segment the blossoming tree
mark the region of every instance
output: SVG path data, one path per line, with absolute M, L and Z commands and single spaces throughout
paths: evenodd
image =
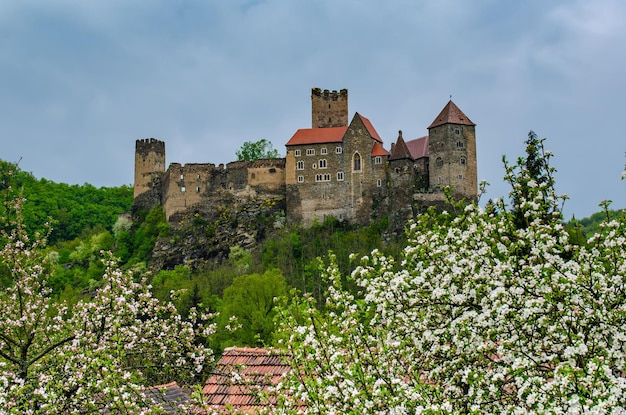
M 600 232 L 580 245 L 572 245 L 561 219 L 562 198 L 555 195 L 548 153 L 543 151 L 543 140 L 528 140 L 527 144 L 533 147 L 533 164 L 521 157 L 514 166 L 505 162 L 506 180 L 512 184 L 511 199 L 514 205 L 509 209 L 503 201 L 493 201 L 483 210 L 472 203 L 451 213 L 421 215 L 407 229 L 408 243 L 400 259 L 389 258 L 376 251 L 365 257 L 349 276 L 341 276 L 332 258 L 324 271 L 331 285 L 324 306 L 318 308 L 308 296 L 285 307 L 282 312 L 282 338 L 293 358 L 291 375 L 282 383 L 285 414 L 305 405 L 308 414 L 378 414 L 595 413 L 624 413 L 626 409 L 626 218 L 605 221 Z M 345 278 L 358 286 L 357 294 L 344 289 Z
M 22 201 L 18 198 L 10 205 L 11 221 L 3 223 L 1 238 L 3 246 L 0 252 L 0 272 L 3 284 L 0 299 L 0 414 L 27 414 L 146 413 L 159 409 L 144 401 L 142 391 L 144 387 L 173 380 L 190 381 L 213 361 L 212 353 L 198 340 L 213 331 L 213 326 L 203 324 L 204 319 L 193 313 L 191 320 L 183 321 L 172 304 L 161 303 L 153 298 L 145 281 L 135 282 L 131 275 L 116 269 L 115 262 L 105 256 L 107 268 L 100 285 L 91 297 L 71 306 L 52 300 L 47 283 L 49 275 L 43 248 L 44 237 L 28 238 L 19 214 Z

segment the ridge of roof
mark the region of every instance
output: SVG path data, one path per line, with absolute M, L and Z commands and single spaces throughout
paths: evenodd
M 427 129 L 446 124 L 454 124 L 474 126 L 477 125 L 471 121 L 456 105 L 451 99 Z
M 356 112 L 355 117 L 357 116 L 360 118 L 371 137 L 380 143 L 383 143 L 383 141 L 374 127 L 370 120 L 364 116 Z

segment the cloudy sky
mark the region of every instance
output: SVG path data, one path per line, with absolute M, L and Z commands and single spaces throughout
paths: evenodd
M 101 0 L 1 0 L 0 5 L 0 159 L 20 162 L 21 169 L 57 182 L 111 186 L 132 184 L 135 139 L 153 137 L 166 141 L 167 162 L 209 162 L 218 164 L 232 161 L 241 143 L 266 138 L 284 155 L 285 143 L 297 129 L 311 127 L 310 94 L 312 87 L 334 90 L 348 88 L 350 119 L 356 111 L 369 118 L 389 148 L 401 129 L 405 138 L 420 137 L 450 98 L 477 124 L 479 178 L 492 184 L 483 200 L 505 196 L 510 189 L 503 182 L 502 155 L 514 160 L 525 152 L 523 143 L 530 129 L 547 138 L 546 147 L 554 153 L 558 191 L 570 197 L 565 206 L 566 215 L 581 218 L 599 210 L 598 203 L 611 198 L 614 208 L 626 208 L 626 181 L 620 181 L 626 150 L 626 3 L 621 0 L 428 0 Z

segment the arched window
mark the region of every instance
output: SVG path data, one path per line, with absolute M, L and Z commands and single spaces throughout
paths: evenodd
M 361 166 L 361 157 L 359 153 L 357 152 L 356 152 L 353 157 L 353 171 L 361 171 L 362 167 Z
M 436 167 L 440 168 L 443 167 L 443 159 L 440 157 L 437 158 L 435 163 Z
M 461 157 L 460 160 L 460 164 L 461 166 L 465 166 L 466 164 L 466 159 L 465 157 Z

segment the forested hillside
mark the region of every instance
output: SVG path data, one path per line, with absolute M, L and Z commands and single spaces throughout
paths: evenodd
M 49 239 L 48 258 L 55 268 L 49 282 L 55 296 L 62 300 L 77 301 L 98 287 L 104 269 L 100 251 L 111 251 L 118 259 L 120 267 L 133 270 L 137 278 L 145 276 L 151 284 L 154 296 L 168 300 L 175 291 L 175 301 L 184 316 L 192 308 L 201 304 L 225 316 L 238 315 L 242 328 L 234 333 L 226 329 L 230 321 L 222 316 L 214 341 L 218 348 L 230 345 L 266 346 L 272 342 L 273 324 L 273 298 L 287 293 L 290 287 L 309 293 L 321 304 L 328 284 L 322 278 L 324 265 L 320 260 L 332 252 L 339 270 L 345 274 L 355 265 L 350 256 L 358 258 L 376 249 L 387 255 L 397 256 L 406 242 L 405 234 L 389 232 L 386 221 L 376 222 L 366 227 L 355 226 L 330 218 L 307 229 L 280 225 L 272 228 L 263 241 L 252 249 L 245 249 L 237 245 L 231 246 L 226 257 L 200 263 L 180 263 L 170 269 L 155 269 L 151 262 L 153 250 L 158 240 L 175 250 L 176 241 L 186 241 L 190 229 L 206 231 L 207 224 L 196 218 L 188 228 L 171 229 L 161 208 L 157 207 L 150 211 L 137 211 L 132 219 L 124 213 L 130 213 L 132 205 L 132 188 L 126 185 L 110 188 L 97 188 L 89 184 L 70 185 L 37 178 L 10 162 L 1 162 L 2 188 L 6 196 L 22 194 L 25 199 L 23 210 L 25 224 L 29 233 L 43 230 L 48 221 L 52 229 Z M 600 220 L 616 215 L 617 211 L 606 210 L 583 220 L 568 223 L 568 229 L 574 239 L 582 241 L 596 231 Z M 203 250 L 206 246 L 192 245 L 191 249 Z

